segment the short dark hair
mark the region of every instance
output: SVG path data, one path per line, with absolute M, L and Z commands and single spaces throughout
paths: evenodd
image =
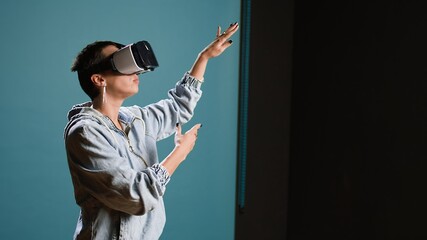
M 116 42 L 110 41 L 96 41 L 89 44 L 79 52 L 72 65 L 71 70 L 73 72 L 77 71 L 80 84 L 83 90 L 92 100 L 99 95 L 99 92 L 94 85 L 91 80 L 91 76 L 98 72 L 90 70 L 95 66 L 107 57 L 102 54 L 102 50 L 106 47 L 111 45 L 115 46 L 120 49 L 125 45 Z

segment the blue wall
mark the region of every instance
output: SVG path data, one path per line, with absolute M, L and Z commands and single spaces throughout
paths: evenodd
M 166 97 L 166 92 L 192 64 L 198 52 L 215 37 L 216 28 L 219 24 L 225 28 L 231 23 L 240 20 L 240 0 L 139 1 L 85 0 L 64 1 L 52 0 L 3 0 L 0 6 L 0 26 L 1 36 L 0 53 L 1 83 L 0 90 L 1 129 L 0 148 L 1 153 L 0 168 L 0 235 L 2 239 L 71 239 L 78 214 L 78 209 L 74 201 L 72 185 L 66 162 L 62 135 L 68 109 L 74 104 L 89 100 L 80 88 L 75 74 L 68 71 L 73 59 L 79 50 L 88 43 L 97 40 L 112 40 L 128 44 L 143 39 L 151 42 L 161 66 L 154 72 L 140 76 L 140 93 L 124 103 L 144 105 Z M 167 211 L 167 222 L 162 239 L 205 239 L 221 240 L 234 239 L 234 217 L 238 92 L 239 34 L 233 37 L 234 45 L 221 56 L 210 61 L 205 77 L 204 94 L 196 110 L 196 115 L 190 123 L 184 126 L 184 131 L 197 122 L 203 123 L 195 149 L 174 174 L 165 196 Z M 173 147 L 173 138 L 160 142 L 160 158 L 164 158 Z

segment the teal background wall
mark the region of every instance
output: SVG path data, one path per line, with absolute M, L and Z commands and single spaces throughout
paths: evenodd
M 62 136 L 67 112 L 72 105 L 89 99 L 79 87 L 76 75 L 68 70 L 77 52 L 87 44 L 96 40 L 111 40 L 129 44 L 144 39 L 151 43 L 161 66 L 152 73 L 145 74 L 140 77 L 140 93 L 124 103 L 144 105 L 167 97 L 166 93 L 192 64 L 199 51 L 214 39 L 217 25 L 225 28 L 231 23 L 240 20 L 240 0 L 139 1 L 85 0 L 64 1 L 52 0 L 4 0 L 0 5 L 0 29 L 1 33 L 0 56 L 1 79 L 0 86 L 0 149 L 1 153 L 0 170 L 0 235 L 2 239 L 71 239 L 73 234 L 79 210 L 74 201 L 72 185 L 67 166 Z M 211 239 L 220 240 L 234 239 L 234 219 L 237 131 L 239 52 L 239 34 L 233 37 L 234 45 L 218 58 L 211 59 L 206 73 L 203 96 L 190 123 L 184 126 L 184 131 L 199 122 L 203 124 L 196 147 L 186 160 L 174 174 L 166 192 L 167 222 L 162 239 Z M 173 138 L 160 142 L 160 158 L 165 157 L 173 147 Z

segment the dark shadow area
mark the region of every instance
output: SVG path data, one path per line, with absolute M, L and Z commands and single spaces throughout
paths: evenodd
M 247 207 L 244 212 L 236 214 L 236 239 L 277 239 L 300 240 L 324 238 L 345 240 L 362 239 L 426 239 L 427 194 L 424 189 L 427 182 L 426 142 L 427 102 L 426 56 L 427 30 L 427 1 L 315 1 L 301 0 L 294 3 L 286 2 L 287 7 L 278 7 L 272 1 L 252 2 L 251 65 L 248 136 Z M 292 62 L 286 54 L 292 54 Z

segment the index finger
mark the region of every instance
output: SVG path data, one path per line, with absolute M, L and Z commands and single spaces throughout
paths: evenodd
M 202 124 L 198 123 L 199 124 L 195 124 L 192 128 L 187 131 L 187 133 L 190 132 L 197 133 L 197 131 L 201 128 Z
M 235 23 L 230 25 L 230 27 L 225 31 L 223 35 L 227 38 L 231 37 L 238 29 L 239 28 L 239 24 L 237 22 Z

